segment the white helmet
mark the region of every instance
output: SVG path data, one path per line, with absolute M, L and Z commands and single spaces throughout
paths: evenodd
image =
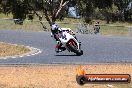
M 53 29 L 51 30 L 58 30 L 59 26 L 57 24 L 53 24 L 51 28 Z

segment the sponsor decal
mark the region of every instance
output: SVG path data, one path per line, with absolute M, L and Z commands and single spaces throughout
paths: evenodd
M 130 83 L 131 81 L 131 76 L 128 74 L 86 74 L 86 71 L 85 70 L 81 65 L 77 70 L 76 80 L 79 85 L 82 85 L 88 83 Z

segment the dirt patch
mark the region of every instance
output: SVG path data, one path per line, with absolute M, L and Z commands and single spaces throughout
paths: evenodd
M 29 65 L 25 66 L 0 66 L 0 87 L 16 88 L 20 87 L 18 88 L 130 88 L 132 87 L 132 83 L 128 84 L 87 84 L 83 86 L 78 85 L 76 82 L 76 71 L 77 67 L 80 67 L 77 65 L 51 65 L 53 66 L 47 65 L 38 65 L 40 66 L 34 65 Z M 132 75 L 132 64 L 108 64 L 104 65 L 85 65 L 84 67 L 88 68 L 86 69 L 87 73 L 106 74 L 104 73 L 111 74 L 109 73 L 116 74 L 128 74 Z
M 0 57 L 11 56 L 16 55 L 20 55 L 26 53 L 30 51 L 30 49 L 23 47 L 25 46 L 20 46 L 11 44 L 7 44 L 7 43 L 0 42 Z

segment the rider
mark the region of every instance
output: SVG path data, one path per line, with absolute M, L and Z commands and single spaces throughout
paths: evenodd
M 94 29 L 95 33 L 94 31 L 95 34 L 99 33 L 100 29 L 100 26 L 98 20 L 94 25 Z
M 52 23 L 51 28 L 51 36 L 53 36 L 57 43 L 55 49 L 56 52 L 58 53 L 62 51 L 66 50 L 64 46 L 63 48 L 62 45 L 60 41 L 59 40 L 59 36 L 58 35 L 62 33 L 62 32 L 61 28 L 57 25 L 58 24 Z

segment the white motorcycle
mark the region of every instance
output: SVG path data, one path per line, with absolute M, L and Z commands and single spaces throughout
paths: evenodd
M 73 52 L 76 53 L 77 56 L 79 56 L 83 55 L 83 50 L 81 50 L 81 42 L 78 42 L 78 41 L 75 36 L 71 34 L 68 30 L 65 30 L 65 28 L 60 28 L 62 29 L 62 33 L 60 33 L 59 38 L 60 41 L 62 45 L 62 47 L 65 47 L 69 52 Z

